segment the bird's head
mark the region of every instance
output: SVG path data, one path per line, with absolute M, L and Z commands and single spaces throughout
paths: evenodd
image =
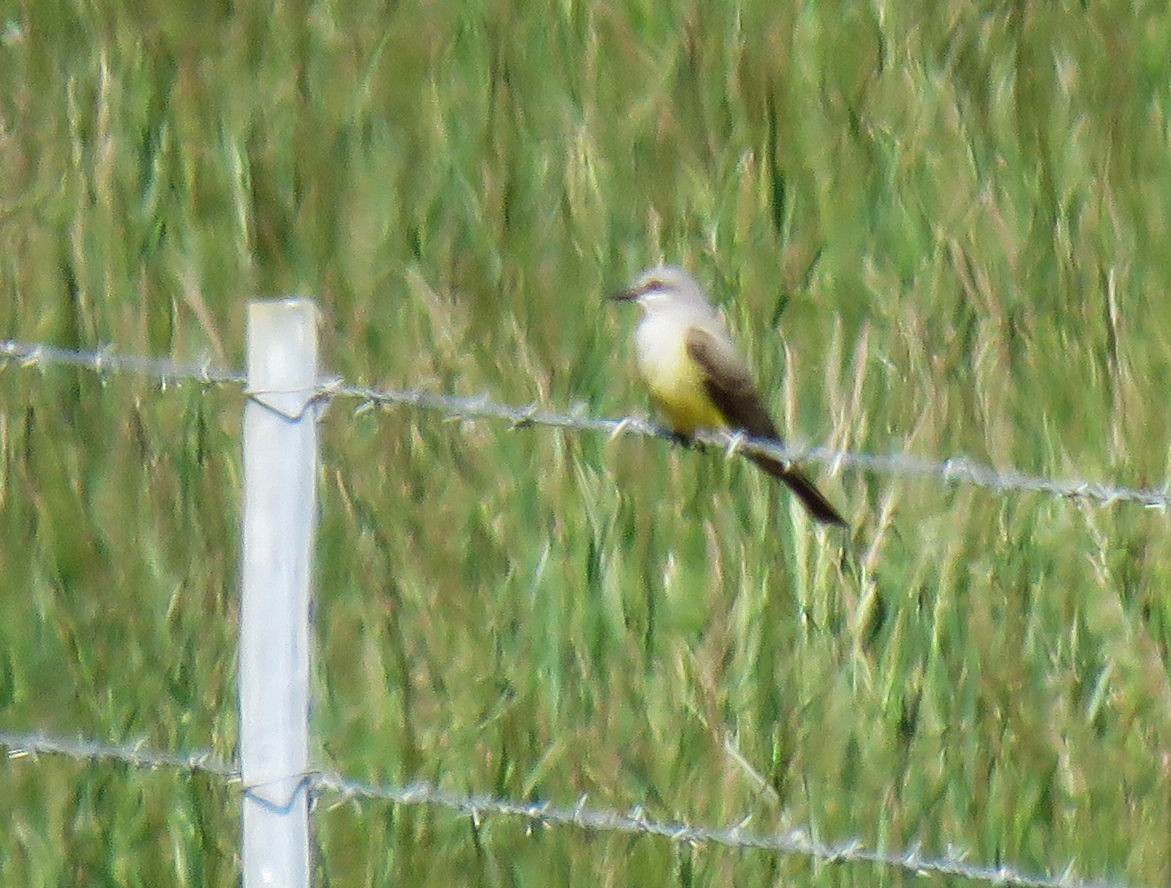
M 615 301 L 636 303 L 648 314 L 659 311 L 683 307 L 701 307 L 710 310 L 710 303 L 702 287 L 690 273 L 678 266 L 659 266 L 647 270 L 638 275 L 629 287 L 612 294 L 610 298 Z

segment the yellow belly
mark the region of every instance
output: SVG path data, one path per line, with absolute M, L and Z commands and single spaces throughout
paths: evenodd
M 727 423 L 707 392 L 701 370 L 688 354 L 682 336 L 672 336 L 652 343 L 642 342 L 638 358 L 639 369 L 655 403 L 675 432 L 689 436 L 699 428 L 718 429 Z

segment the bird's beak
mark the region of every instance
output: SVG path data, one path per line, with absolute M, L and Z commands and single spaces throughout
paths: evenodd
M 634 289 L 625 289 L 611 293 L 608 298 L 612 301 L 617 302 L 629 302 L 636 301 L 641 294 L 640 290 Z

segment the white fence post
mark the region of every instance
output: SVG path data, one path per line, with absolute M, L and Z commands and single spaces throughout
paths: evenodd
M 241 759 L 244 790 L 242 863 L 244 888 L 306 888 L 309 884 L 308 785 L 305 778 L 309 749 L 309 605 L 314 524 L 316 515 L 317 413 L 314 391 L 317 380 L 317 311 L 310 299 L 251 301 L 248 320 L 248 382 L 250 397 L 244 412 L 244 482 L 243 581 L 240 650 Z

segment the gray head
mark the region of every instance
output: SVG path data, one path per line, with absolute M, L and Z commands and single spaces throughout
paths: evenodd
M 627 302 L 635 302 L 647 313 L 682 308 L 712 310 L 711 304 L 703 288 L 691 274 L 681 267 L 664 265 L 649 269 L 638 275 L 629 287 L 611 295 L 612 300 Z

